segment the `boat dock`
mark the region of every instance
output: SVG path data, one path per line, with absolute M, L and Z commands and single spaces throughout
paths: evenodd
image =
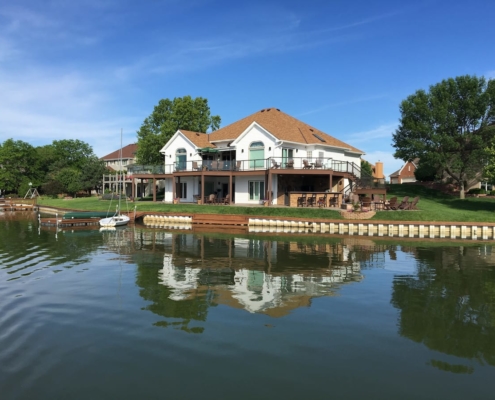
M 32 199 L 0 199 L 0 211 L 38 211 L 38 207 L 36 203 L 36 199 L 30 200 Z
M 66 227 L 87 226 L 95 226 L 99 224 L 99 218 L 71 219 L 65 219 L 57 217 L 52 217 L 50 218 L 39 218 L 39 223 L 40 221 L 41 226 L 56 226 L 62 228 Z

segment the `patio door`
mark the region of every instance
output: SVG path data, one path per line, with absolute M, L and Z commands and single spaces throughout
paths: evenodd
M 249 154 L 249 164 L 251 169 L 261 169 L 265 168 L 264 161 L 264 146 L 263 142 L 254 142 L 250 145 Z
M 264 200 L 265 196 L 265 182 L 263 181 L 250 181 L 248 182 L 249 192 L 249 200 L 253 200 L 257 201 L 260 200 Z
M 295 150 L 288 148 L 283 148 L 282 151 L 282 168 L 285 167 L 289 159 L 293 159 L 293 151 Z

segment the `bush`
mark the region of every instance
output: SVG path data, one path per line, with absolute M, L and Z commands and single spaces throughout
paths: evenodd
M 488 192 L 484 189 L 478 188 L 473 188 L 468 191 L 468 194 L 485 194 Z

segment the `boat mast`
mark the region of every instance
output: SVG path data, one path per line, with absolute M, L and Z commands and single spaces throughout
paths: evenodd
M 120 181 L 121 185 L 119 197 L 118 208 L 119 206 L 118 214 L 120 215 L 121 200 L 124 184 L 123 173 L 122 154 L 122 139 L 123 129 L 121 128 L 120 154 L 119 153 L 120 159 Z

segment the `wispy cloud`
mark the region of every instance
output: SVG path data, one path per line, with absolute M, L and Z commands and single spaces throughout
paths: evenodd
M 366 131 L 353 133 L 346 135 L 347 141 L 351 144 L 358 146 L 364 143 L 372 142 L 376 142 L 376 139 L 390 138 L 389 144 L 391 141 L 392 135 L 395 131 L 397 127 L 397 123 L 386 123 L 388 124 L 383 124 L 375 128 Z
M 495 70 L 491 70 L 491 71 L 486 72 L 484 76 L 489 79 L 495 79 Z

